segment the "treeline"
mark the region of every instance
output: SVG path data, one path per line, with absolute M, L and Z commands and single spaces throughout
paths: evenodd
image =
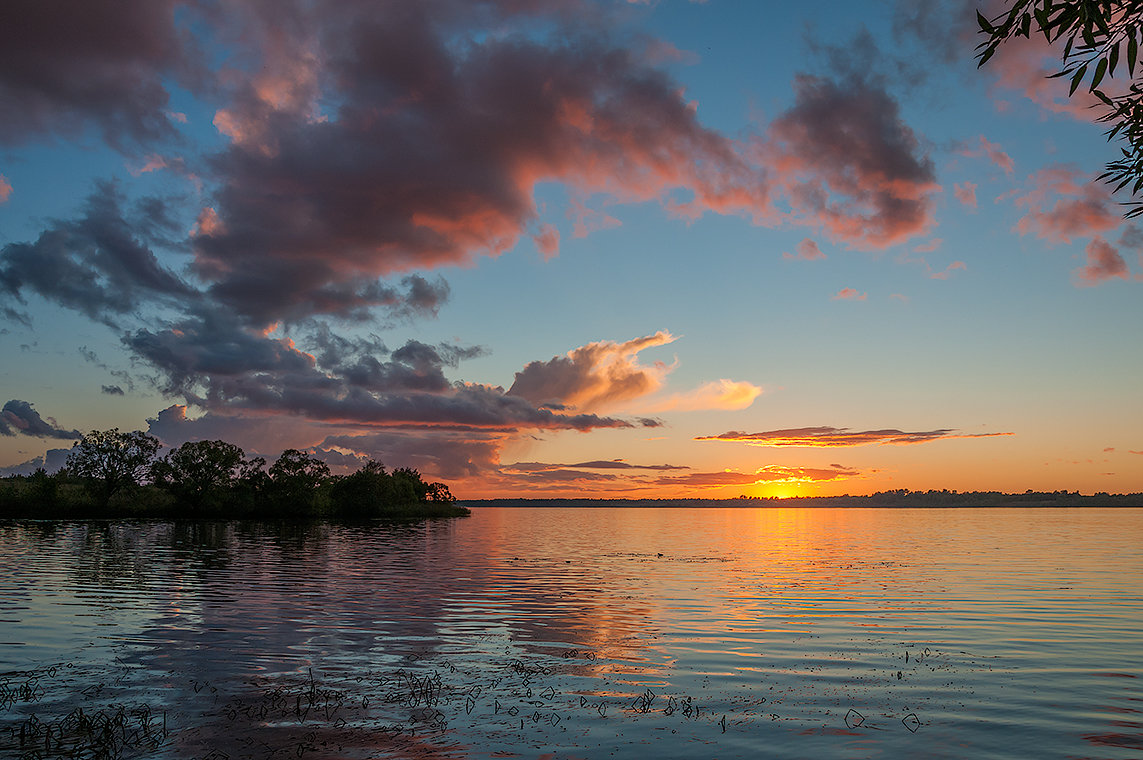
M 159 439 L 139 431 L 125 433 L 115 430 L 91 432 L 73 446 L 64 468 L 51 475 L 41 468 L 30 476 L 13 476 L 0 481 L 0 518 L 120 517 L 205 518 L 347 518 L 457 516 L 467 514 L 444 483 L 424 481 L 416 469 L 398 468 L 390 472 L 379 462 L 370 461 L 351 475 L 332 475 L 328 465 L 305 451 L 286 449 L 270 467 L 263 457 L 248 458 L 240 447 L 220 440 L 187 442 L 159 457 Z
M 512 498 L 465 500 L 468 505 L 514 507 L 653 507 L 708 508 L 742 507 L 871 508 L 1026 507 L 1143 507 L 1143 493 L 1113 494 L 1105 492 L 1083 495 L 1076 491 L 1006 493 L 994 491 L 961 492 L 946 490 L 912 491 L 901 489 L 865 495 L 853 495 L 777 498 L 742 496 L 718 499 L 690 498 L 583 499 L 561 498 Z

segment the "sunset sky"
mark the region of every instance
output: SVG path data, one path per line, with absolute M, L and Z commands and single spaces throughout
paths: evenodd
M 1090 96 L 1047 78 L 1059 56 L 1041 40 L 1006 45 L 982 71 L 975 66 L 976 3 L 545 0 L 105 0 L 55 3 L 7 0 L 0 46 L 0 473 L 57 465 L 78 434 L 93 429 L 147 430 L 168 445 L 219 437 L 272 460 L 283 448 L 310 449 L 339 472 L 372 458 L 447 482 L 457 496 L 713 497 L 860 494 L 889 489 L 1143 491 L 1143 231 L 1095 178 L 1119 151 L 1105 141 Z

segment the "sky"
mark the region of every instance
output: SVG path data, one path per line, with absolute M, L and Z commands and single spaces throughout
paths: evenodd
M 1105 140 L 1091 96 L 1050 78 L 1060 54 L 1040 39 L 1014 41 L 978 70 L 976 3 L 875 0 L 814 4 L 676 0 L 96 0 L 55 4 L 9 0 L 0 39 L 0 474 L 59 467 L 75 439 L 91 429 L 147 430 L 169 448 L 191 440 L 223 439 L 270 460 L 287 447 L 307 450 L 344 473 L 372 459 L 446 482 L 458 497 L 710 497 L 866 494 L 884 490 L 1143 492 L 1143 351 L 1143 233 L 1097 177 L 1119 150 Z

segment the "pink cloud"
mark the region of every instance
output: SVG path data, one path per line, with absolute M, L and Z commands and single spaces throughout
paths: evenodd
M 954 195 L 957 200 L 965 206 L 973 209 L 977 209 L 977 200 L 976 191 L 978 186 L 974 183 L 965 181 L 967 182 L 954 184 Z
M 1056 46 L 1047 44 L 1042 35 L 1032 34 L 1029 38 L 1013 37 L 998 48 L 995 55 L 985 68 L 995 73 L 997 88 L 1017 91 L 1047 112 L 1067 115 L 1082 121 L 1093 121 L 1103 112 L 1101 102 L 1082 85 L 1069 97 L 1070 80 L 1066 77 L 1049 78 L 1059 70 L 1063 42 Z M 1115 95 L 1116 80 L 1107 79 L 1103 88 Z
M 959 270 L 966 270 L 967 268 L 965 262 L 957 260 L 951 263 L 942 272 L 935 272 L 930 275 L 930 279 L 946 280 L 951 276 L 952 272 Z
M 1037 172 L 1029 177 L 1026 190 L 1013 192 L 1014 203 L 1025 210 L 1025 214 L 1018 222 L 1015 229 L 1022 235 L 1031 233 L 1042 239 L 1057 243 L 1071 243 L 1073 238 L 1091 236 L 1119 227 L 1122 222 L 1120 212 L 1114 206 L 1109 189 L 1104 184 L 1092 182 L 1079 171 L 1070 167 L 1054 166 Z
M 532 237 L 537 249 L 541 254 L 545 260 L 549 260 L 557 256 L 559 252 L 560 234 L 558 229 L 550 224 L 543 224 L 538 232 Z
M 833 300 L 854 300 L 863 301 L 867 299 L 867 293 L 860 293 L 852 288 L 847 287 L 841 290 L 833 296 Z
M 1119 279 L 1128 280 L 1130 276 L 1127 264 L 1117 250 L 1105 241 L 1102 237 L 1096 236 L 1088 244 L 1085 249 L 1086 257 L 1086 264 L 1082 267 L 1077 269 L 1073 272 L 1080 286 L 1092 286 L 1100 284 L 1112 279 Z
M 8 180 L 4 175 L 0 174 L 0 203 L 7 202 L 11 196 L 13 190 L 12 186 Z
M 933 252 L 939 249 L 943 243 L 943 238 L 933 238 L 933 239 L 923 244 L 916 246 L 913 250 L 914 252 L 923 253 Z
M 1007 153 L 1002 150 L 1000 145 L 991 142 L 981 134 L 976 146 L 963 148 L 959 153 L 967 157 L 986 157 L 993 163 L 1010 176 L 1014 170 L 1014 161 Z
M 783 258 L 790 260 L 796 259 L 803 260 L 822 260 L 828 257 L 821 251 L 817 243 L 811 239 L 807 238 L 799 242 L 795 247 L 796 255 L 789 254 L 788 252 L 783 252 Z
M 156 154 L 151 154 L 147 156 L 144 164 L 136 168 L 128 168 L 129 173 L 133 176 L 137 177 L 143 174 L 160 170 L 168 167 L 167 159 L 160 155 Z

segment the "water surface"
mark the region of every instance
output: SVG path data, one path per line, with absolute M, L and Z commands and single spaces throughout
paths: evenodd
M 0 524 L 0 752 L 51 757 L 110 741 L 124 757 L 741 758 L 1137 758 L 1143 755 L 1143 509 L 560 509 L 476 508 L 471 518 L 409 525 L 185 522 L 24 522 Z

